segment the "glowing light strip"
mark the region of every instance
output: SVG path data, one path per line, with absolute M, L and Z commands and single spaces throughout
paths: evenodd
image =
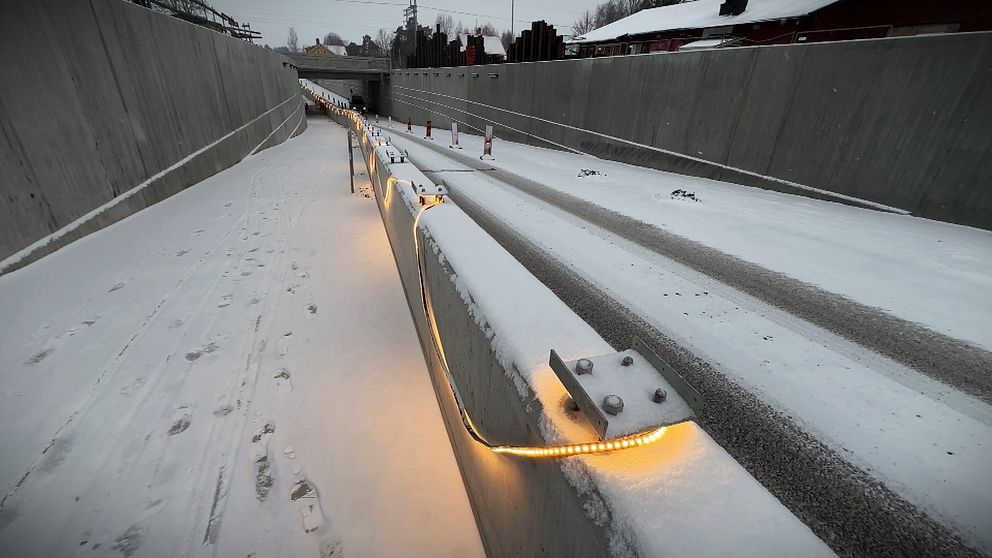
M 658 441 L 664 434 L 667 427 L 660 427 L 654 430 L 611 440 L 549 446 L 528 446 L 494 445 L 483 436 L 475 426 L 463 403 L 447 363 L 438 328 L 431 309 L 429 291 L 424 276 L 423 263 L 418 235 L 419 221 L 423 214 L 438 203 L 432 203 L 419 211 L 414 219 L 413 232 L 418 268 L 418 275 L 424 312 L 431 330 L 433 347 L 444 370 L 447 382 L 453 396 L 466 430 L 473 439 L 496 453 L 528 458 L 567 457 L 579 455 L 610 452 L 643 446 Z M 387 183 L 387 196 L 390 185 L 395 182 L 391 176 Z
M 424 267 L 418 235 L 419 222 L 424 213 L 442 202 L 433 202 L 420 209 L 414 219 L 412 230 L 417 262 L 418 279 L 424 313 L 431 332 L 432 345 L 445 374 L 446 381 L 454 399 L 464 427 L 473 440 L 488 448 L 495 453 L 528 458 L 561 458 L 587 454 L 603 453 L 629 449 L 651 444 L 662 438 L 667 428 L 663 426 L 653 430 L 610 440 L 547 446 L 520 446 L 491 444 L 478 430 L 466 409 L 448 365 L 439 330 L 432 311 L 429 291 L 424 275 Z M 390 176 L 387 180 L 384 188 L 383 207 L 386 208 L 391 198 L 391 190 L 401 184 L 409 184 L 409 181 Z M 369 161 L 376 160 L 374 147 L 370 154 Z

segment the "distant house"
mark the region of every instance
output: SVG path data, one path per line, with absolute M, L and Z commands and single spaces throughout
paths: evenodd
M 568 48 L 582 57 L 633 54 L 676 50 L 827 41 L 986 30 L 992 29 L 992 4 L 986 0 L 698 0 L 645 10 L 574 38 Z
M 347 56 L 346 46 L 342 45 L 331 45 L 321 44 L 320 40 L 318 37 L 315 44 L 306 48 L 306 55 L 328 55 Z

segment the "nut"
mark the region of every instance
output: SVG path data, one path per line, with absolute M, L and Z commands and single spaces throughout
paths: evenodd
M 576 374 L 591 374 L 593 369 L 593 363 L 588 359 L 583 358 L 576 361 Z
M 622 398 L 612 394 L 605 397 L 602 405 L 604 410 L 611 415 L 618 415 L 623 409 L 624 404 Z
M 667 398 L 667 394 L 666 390 L 662 388 L 658 388 L 654 393 L 653 398 L 654 403 L 660 403 L 664 402 Z
M 633 359 L 632 357 L 628 355 L 623 358 L 621 362 L 621 365 L 627 367 L 625 366 L 629 366 L 633 364 Z

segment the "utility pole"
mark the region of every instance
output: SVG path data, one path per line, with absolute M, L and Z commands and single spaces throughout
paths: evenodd
M 511 0 L 511 41 L 512 43 L 514 36 L 515 38 L 514 31 L 514 8 L 515 0 Z
M 408 28 L 409 28 L 412 20 L 412 27 L 414 50 L 416 49 L 416 44 L 419 27 L 417 8 L 417 0 L 410 0 L 410 3 L 408 7 L 404 9 L 404 14 Z

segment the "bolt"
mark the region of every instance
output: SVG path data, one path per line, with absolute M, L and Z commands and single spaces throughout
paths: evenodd
M 609 415 L 618 415 L 623 409 L 623 400 L 619 396 L 610 394 L 606 396 L 603 401 L 603 408 Z
M 654 393 L 653 398 L 654 403 L 660 403 L 664 402 L 667 398 L 667 394 L 666 390 L 662 388 L 658 388 Z
M 589 359 L 579 359 L 576 363 L 576 374 L 582 375 L 583 374 L 592 374 L 593 364 Z
M 633 358 L 630 356 L 626 356 L 622 359 L 621 364 L 623 366 L 629 366 L 633 364 Z

